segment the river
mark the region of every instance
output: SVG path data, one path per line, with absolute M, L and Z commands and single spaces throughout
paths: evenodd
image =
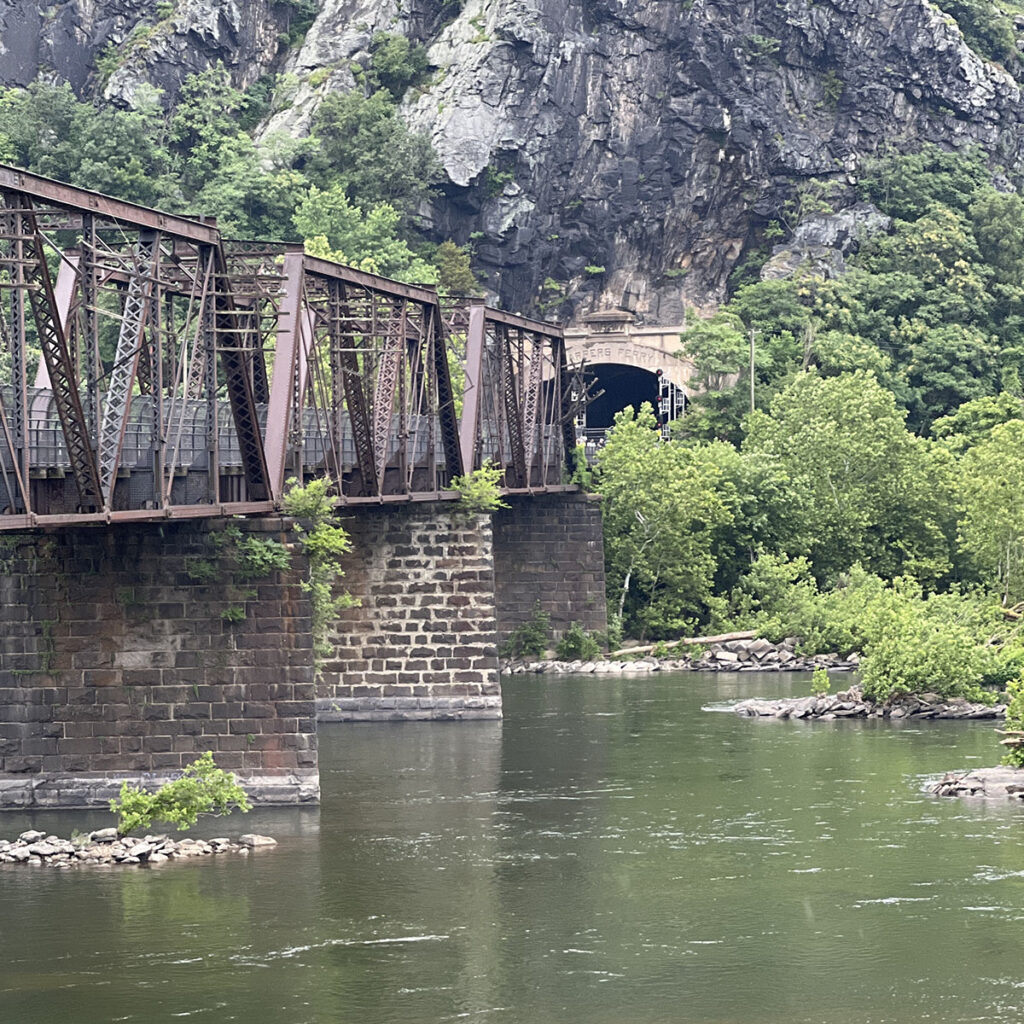
M 446 1020 L 508 1024 L 853 1024 L 1019 1021 L 1024 1017 L 1024 806 L 930 798 L 921 792 L 923 779 L 948 769 L 994 763 L 998 750 L 991 723 L 786 722 L 746 720 L 700 707 L 736 697 L 807 692 L 807 679 L 775 675 L 660 674 L 650 679 L 514 677 L 506 682 L 504 723 L 324 726 L 321 735 L 322 807 L 268 810 L 200 826 L 201 836 L 263 831 L 280 839 L 276 850 L 134 869 L 0 868 L 0 1023 L 5 1024 L 208 1021 L 262 1024 L 432 1024 Z M 109 814 L 0 814 L 0 837 L 34 827 L 63 834 L 111 824 Z

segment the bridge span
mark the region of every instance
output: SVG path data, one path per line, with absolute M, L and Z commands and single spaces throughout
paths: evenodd
M 125 777 L 157 781 L 208 749 L 261 799 L 300 801 L 317 796 L 316 721 L 499 717 L 497 643 L 539 606 L 557 634 L 576 621 L 590 630 L 606 624 L 599 508 L 569 485 L 579 404 L 561 328 L 314 258 L 286 243 L 228 240 L 203 219 L 175 217 L 0 165 L 0 806 L 70 806 L 103 802 Z M 334 501 L 354 541 L 343 584 L 359 601 L 334 622 L 319 674 L 315 671 L 306 556 L 279 512 L 287 481 L 327 475 L 334 481 Z M 509 508 L 491 516 L 458 513 L 453 479 L 486 464 L 496 466 Z M 236 557 L 238 538 L 275 538 L 289 547 L 292 566 L 257 582 L 246 579 Z

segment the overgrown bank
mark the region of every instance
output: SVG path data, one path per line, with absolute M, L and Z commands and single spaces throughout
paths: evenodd
M 860 188 L 889 218 L 890 228 L 861 242 L 844 273 L 826 278 L 806 267 L 788 277 L 743 285 L 719 315 L 688 330 L 683 339 L 703 388 L 667 443 L 660 440 L 655 412 L 646 406 L 621 412 L 597 458 L 590 485 L 603 499 L 610 612 L 629 636 L 669 641 L 688 634 L 750 629 L 770 642 L 797 635 L 799 655 L 859 652 L 865 696 L 878 703 L 915 692 L 976 701 L 1020 678 L 1024 664 L 1024 393 L 1024 291 L 1016 249 L 1006 241 L 1024 234 L 1024 200 L 991 174 L 978 154 L 931 151 L 882 159 L 862 176 Z M 756 339 L 753 382 L 748 367 L 751 335 Z

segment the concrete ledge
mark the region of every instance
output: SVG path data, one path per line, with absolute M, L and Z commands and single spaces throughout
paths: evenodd
M 47 774 L 15 775 L 0 772 L 0 810 L 51 809 L 82 809 L 108 806 L 110 800 L 118 796 L 122 782 L 126 780 L 149 790 L 180 777 L 180 773 L 147 773 Z M 315 772 L 309 775 L 263 776 L 241 777 L 239 781 L 254 805 L 292 805 L 318 803 L 320 798 L 319 776 Z
M 425 721 L 497 720 L 502 718 L 501 694 L 470 697 L 414 697 L 318 698 L 316 704 L 317 720 L 323 722 Z

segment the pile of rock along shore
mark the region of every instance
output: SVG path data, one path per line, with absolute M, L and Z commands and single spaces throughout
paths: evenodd
M 836 654 L 822 654 L 806 657 L 796 654 L 795 649 L 799 641 L 795 638 L 787 638 L 777 645 L 763 639 L 734 640 L 710 644 L 699 656 L 659 657 L 652 654 L 633 660 L 618 660 L 614 658 L 588 661 L 566 661 L 548 660 L 528 661 L 516 660 L 503 662 L 501 668 L 504 674 L 621 674 L 666 671 L 692 671 L 771 672 L 810 671 L 821 667 L 834 672 L 853 671 L 859 666 L 860 657 L 855 653 L 843 658 Z
M 895 720 L 904 719 L 995 719 L 1005 717 L 1006 704 L 989 705 L 970 702 L 961 698 L 944 698 L 928 693 L 915 696 L 905 695 L 883 705 L 867 700 L 859 687 L 853 686 L 846 691 L 830 694 L 797 698 L 749 699 L 738 702 L 731 709 L 737 714 L 748 717 L 768 717 L 780 719 L 836 720 L 842 718 L 883 718 Z
M 937 781 L 928 786 L 928 792 L 940 796 L 972 796 L 1018 800 L 1024 800 L 1024 769 L 1006 766 L 992 767 L 950 772 Z
M 205 840 L 189 838 L 174 840 L 162 835 L 148 835 L 143 838 L 119 837 L 115 828 L 106 828 L 69 840 L 34 830 L 24 832 L 14 841 L 0 840 L 0 864 L 26 864 L 34 866 L 45 865 L 60 868 L 91 865 L 156 865 L 175 859 L 183 859 L 225 853 L 247 854 L 252 850 L 277 845 L 271 837 L 253 834 L 244 835 L 235 840 L 220 838 Z

